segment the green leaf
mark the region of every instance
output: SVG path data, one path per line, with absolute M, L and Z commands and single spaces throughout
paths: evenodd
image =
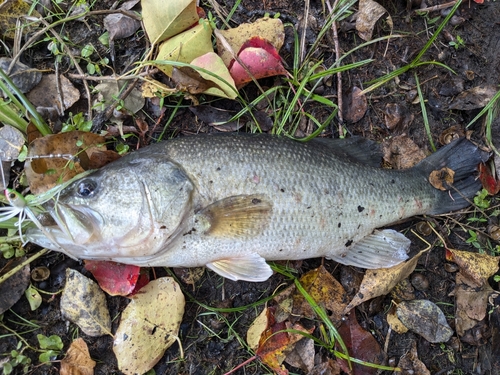
M 83 58 L 87 58 L 91 56 L 94 52 L 95 51 L 94 47 L 90 44 L 88 44 L 84 46 L 81 51 L 81 55 Z
M 41 349 L 60 350 L 62 350 L 63 346 L 63 345 L 62 341 L 60 337 L 56 335 L 52 335 L 49 337 L 46 336 L 38 333 L 37 337 Z
M 42 298 L 38 291 L 31 285 L 25 290 L 25 295 L 30 305 L 31 310 L 33 311 L 37 309 L 41 304 L 42 302 Z
M 39 355 L 39 361 L 42 363 L 47 363 L 56 358 L 59 353 L 53 350 L 49 350 L 45 352 L 44 352 Z

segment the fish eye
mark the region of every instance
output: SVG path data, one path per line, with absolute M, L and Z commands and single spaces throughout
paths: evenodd
M 97 185 L 94 181 L 90 180 L 83 180 L 77 185 L 76 192 L 79 197 L 86 198 L 93 196 L 96 189 L 97 189 Z

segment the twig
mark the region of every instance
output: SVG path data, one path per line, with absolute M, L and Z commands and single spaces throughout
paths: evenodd
M 121 101 L 123 100 L 131 93 L 139 79 L 140 78 L 136 78 L 133 82 L 127 81 L 128 87 L 121 93 L 117 99 L 102 112 L 97 115 L 93 120 L 91 131 L 95 133 L 99 132 L 101 130 L 104 123 L 106 121 L 112 116 L 114 110 Z
M 343 134 L 342 127 L 344 122 L 343 119 L 343 114 L 342 83 L 342 77 L 341 72 L 337 72 L 337 84 L 338 106 L 339 132 L 340 136 Z M 332 25 L 333 37 L 335 49 L 336 56 L 337 60 L 340 59 L 340 49 L 338 39 L 337 22 L 333 22 Z M 326 3 L 331 16 L 333 16 L 333 10 L 337 8 L 339 0 L 335 0 L 333 7 L 331 6 L 329 1 L 327 0 Z
M 426 12 L 431 12 L 449 8 L 450 7 L 454 6 L 457 2 L 459 0 L 455 0 L 450 2 L 434 6 L 420 9 L 415 9 L 414 11 L 415 13 Z
M 91 81 L 111 81 L 128 80 L 132 80 L 141 77 L 149 76 L 149 75 L 157 73 L 159 70 L 155 68 L 148 72 L 144 72 L 128 76 L 124 75 L 120 76 L 91 76 L 87 74 L 82 74 L 84 75 L 79 74 L 69 73 L 66 74 L 68 78 L 75 79 Z
M 0 284 L 4 282 L 9 278 L 19 271 L 24 267 L 29 264 L 36 259 L 45 254 L 50 250 L 44 249 L 43 249 L 38 252 L 15 267 L 0 277 Z

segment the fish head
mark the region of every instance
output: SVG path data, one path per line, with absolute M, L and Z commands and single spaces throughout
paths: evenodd
M 152 259 L 173 240 L 182 229 L 190 208 L 193 185 L 183 169 L 175 163 L 154 157 L 142 158 L 125 158 L 72 182 L 43 206 L 52 219 L 52 225 L 47 225 L 28 231 L 27 236 L 30 241 L 49 248 L 63 252 L 75 258 L 111 260 L 131 264 L 144 264 L 145 260 Z

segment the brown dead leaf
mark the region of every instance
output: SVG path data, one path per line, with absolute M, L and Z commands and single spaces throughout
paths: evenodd
M 497 87 L 494 85 L 486 85 L 484 86 L 477 86 L 463 92 L 458 95 L 452 102 L 449 107 L 449 109 L 466 110 L 470 110 L 485 107 L 493 97 L 498 91 Z
M 315 351 L 314 346 L 314 342 L 312 339 L 303 337 L 301 340 L 296 343 L 292 351 L 287 354 L 285 361 L 290 365 L 296 368 L 300 369 L 306 373 L 310 373 L 314 366 Z
M 402 370 L 397 374 L 406 375 L 431 375 L 430 371 L 426 367 L 423 362 L 419 361 L 418 355 L 416 341 L 412 341 L 412 347 L 409 352 L 402 356 L 397 366 Z
M 96 362 L 91 359 L 89 351 L 86 343 L 82 338 L 78 338 L 72 342 L 69 348 L 65 357 L 61 362 L 60 375 L 93 375 Z
M 26 175 L 32 194 L 39 194 L 46 191 L 60 183 L 68 180 L 85 170 L 78 159 L 74 161 L 70 161 L 67 156 L 71 155 L 84 160 L 91 158 L 93 153 L 97 151 L 106 151 L 105 142 L 104 138 L 96 134 L 78 131 L 50 135 L 36 139 L 30 144 L 29 149 L 28 156 L 37 158 L 31 161 L 26 161 L 25 166 Z M 51 157 L 55 155 L 66 155 L 66 157 Z M 40 156 L 49 156 L 40 158 Z
M 403 134 L 384 141 L 383 148 L 384 160 L 390 164 L 395 169 L 404 169 L 409 168 L 415 165 L 426 157 L 425 153 L 405 134 Z
M 372 363 L 380 364 L 383 363 L 385 355 L 382 349 L 377 341 L 370 332 L 363 329 L 357 322 L 355 312 L 351 311 L 349 314 L 347 319 L 343 321 L 338 331 L 346 346 L 350 355 L 360 360 Z M 353 369 L 353 373 L 357 375 L 372 375 L 378 373 L 376 368 L 364 366 L 356 363 L 352 363 Z M 339 363 L 345 372 L 349 372 L 347 361 L 339 359 Z
M 446 252 L 446 260 L 456 263 L 459 267 L 462 274 L 469 280 L 468 282 L 470 286 L 482 286 L 486 284 L 488 279 L 497 272 L 499 268 L 498 264 L 500 257 L 496 257 L 486 254 L 474 253 L 466 251 L 447 249 Z
M 340 375 L 341 371 L 340 364 L 339 366 L 338 362 L 328 358 L 328 360 L 327 361 L 315 366 L 309 373 L 308 375 Z
M 382 15 L 387 12 L 383 6 L 376 2 L 372 0 L 359 0 L 359 12 L 357 13 L 356 24 L 356 29 L 361 39 L 367 41 L 371 40 L 374 27 L 377 22 Z M 392 19 L 390 15 L 388 15 L 387 22 L 392 30 Z
M 455 172 L 449 168 L 445 167 L 439 170 L 434 170 L 430 173 L 429 177 L 429 181 L 431 185 L 435 188 L 440 190 L 445 191 L 449 190 L 454 181 L 454 176 Z
M 486 317 L 488 301 L 490 296 L 496 292 L 486 283 L 480 287 L 476 287 L 475 284 L 471 285 L 470 280 L 460 272 L 456 276 L 456 283 L 454 292 L 455 300 L 455 324 L 457 333 L 459 336 L 463 336 L 467 330 L 472 328 Z
M 360 93 L 363 91 L 359 88 L 355 86 L 350 91 L 345 97 L 343 101 L 343 115 L 345 120 L 351 123 L 355 123 L 361 120 L 364 116 L 368 108 L 366 95 Z
M 345 309 L 344 314 L 348 313 L 349 311 L 363 302 L 376 297 L 387 294 L 402 280 L 408 277 L 413 272 L 420 257 L 427 249 L 420 251 L 414 258 L 390 268 L 384 269 L 367 270 L 359 291 Z
M 330 319 L 335 323 L 340 323 L 347 303 L 347 296 L 345 291 L 340 283 L 322 266 L 318 268 L 310 271 L 301 277 L 300 282 L 304 288 L 309 294 L 320 306 L 324 306 L 327 310 L 331 311 Z M 312 308 L 301 293 L 295 293 L 292 313 L 296 316 L 304 316 L 310 318 L 316 317 L 313 311 Z
M 44 74 L 39 84 L 30 91 L 27 95 L 28 99 L 37 107 L 42 107 L 50 109 L 55 108 L 60 113 L 64 112 L 64 110 L 70 107 L 79 100 L 80 96 L 79 90 L 75 88 L 71 81 L 62 75 L 50 74 Z M 63 101 L 61 109 L 61 95 L 58 94 L 61 92 Z

